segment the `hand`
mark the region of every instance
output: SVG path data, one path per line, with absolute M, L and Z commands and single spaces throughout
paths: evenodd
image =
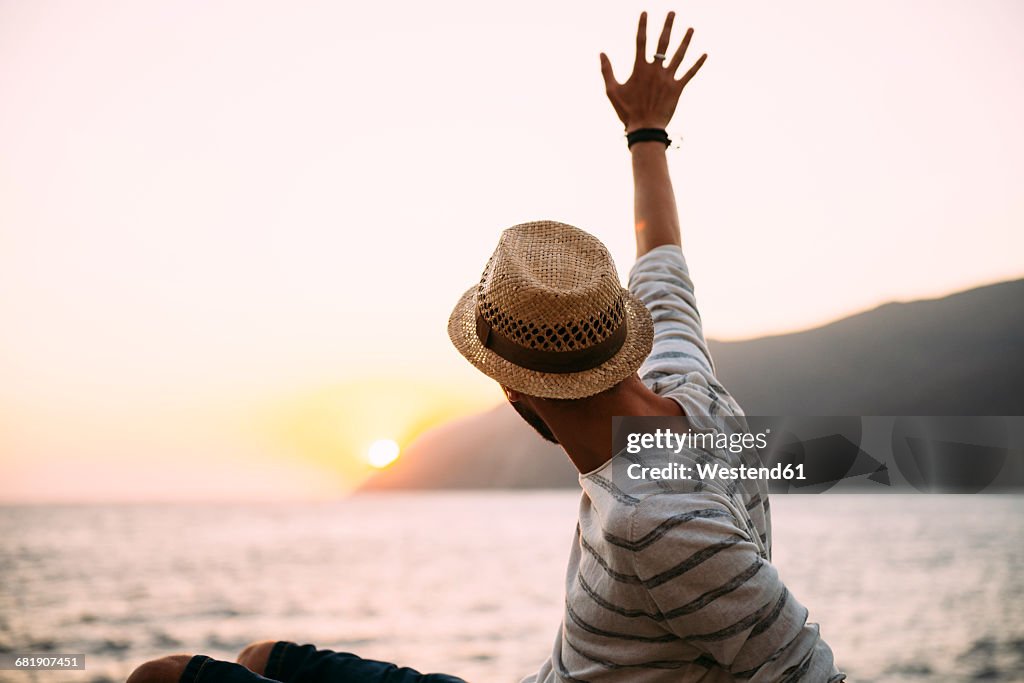
M 601 67 L 607 94 L 627 133 L 642 128 L 666 128 L 672 117 L 683 89 L 705 62 L 707 55 L 703 54 L 679 80 L 674 76 L 682 63 L 693 33 L 693 28 L 688 29 L 680 45 L 666 67 L 664 63 L 675 12 L 668 13 L 659 41 L 654 62 L 648 62 L 646 55 L 646 11 L 640 17 L 636 41 L 636 53 L 633 71 L 628 80 L 621 84 L 615 79 L 610 61 L 606 54 L 601 53 Z

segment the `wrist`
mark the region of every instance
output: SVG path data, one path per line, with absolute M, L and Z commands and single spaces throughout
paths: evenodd
M 663 144 L 655 142 L 641 142 L 634 145 L 628 149 L 634 164 L 639 160 L 656 159 L 656 158 L 667 159 L 667 148 Z

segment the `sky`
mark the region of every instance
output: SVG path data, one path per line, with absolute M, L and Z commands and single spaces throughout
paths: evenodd
M 804 329 L 889 301 L 931 297 L 1024 275 L 1024 89 L 1024 8 L 1016 1 L 944 2 L 613 3 L 436 3 L 136 2 L 0 2 L 0 501 L 256 499 L 330 497 L 350 489 L 372 470 L 364 455 L 381 438 L 405 445 L 425 428 L 501 401 L 500 392 L 451 348 L 444 327 L 452 305 L 478 277 L 503 227 L 544 217 L 579 225 L 608 243 L 624 280 L 633 257 L 631 171 L 620 125 L 604 95 L 597 54 L 607 51 L 621 80 L 629 73 L 637 15 L 646 8 L 655 27 L 674 8 L 678 27 L 695 26 L 691 60 L 706 50 L 710 59 L 686 90 L 669 132 L 680 144 L 669 152 L 688 256 L 708 337 L 738 339 Z

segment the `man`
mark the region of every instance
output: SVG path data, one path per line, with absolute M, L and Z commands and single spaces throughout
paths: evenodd
M 478 284 L 463 296 L 450 320 L 449 335 L 464 357 L 501 384 L 511 404 L 544 438 L 560 443 L 579 472 L 583 495 L 567 573 L 565 613 L 549 660 L 530 681 L 650 682 L 673 681 L 840 681 L 846 678 L 834 668 L 832 653 L 770 564 L 770 516 L 765 482 L 649 481 L 623 476 L 632 461 L 626 451 L 613 455 L 612 416 L 684 416 L 696 429 L 742 429 L 743 412 L 715 378 L 682 251 L 678 217 L 666 161 L 667 127 L 683 89 L 705 62 L 705 54 L 677 79 L 693 31 L 689 29 L 671 59 L 667 54 L 674 15 L 668 14 L 652 62 L 646 56 L 646 14 L 640 16 L 633 73 L 625 83 L 616 82 L 607 55 L 601 54 L 601 66 L 609 99 L 626 129 L 634 174 L 637 257 L 627 291 L 620 289 L 610 256 L 598 240 L 575 228 L 550 221 L 520 225 L 505 231 Z M 673 460 L 691 466 L 717 458 L 732 465 L 742 464 L 733 453 L 682 451 Z M 662 464 L 664 454 L 647 454 L 648 464 Z
M 478 284 L 461 297 L 449 321 L 449 336 L 462 355 L 503 386 L 512 405 L 544 438 L 559 443 L 579 471 L 583 493 L 567 577 L 565 614 L 550 657 L 528 682 L 794 681 L 833 682 L 845 679 L 833 666 L 832 654 L 769 564 L 771 544 L 767 490 L 762 481 L 741 487 L 716 481 L 648 481 L 619 476 L 629 454 L 612 454 L 612 416 L 677 416 L 702 429 L 742 423 L 742 410 L 715 378 L 681 248 L 679 223 L 666 161 L 667 127 L 683 89 L 705 61 L 706 54 L 676 80 L 693 31 L 689 30 L 670 60 L 667 54 L 674 14 L 669 13 L 652 62 L 646 57 L 646 14 L 641 15 L 633 73 L 623 85 L 615 81 L 607 56 L 600 59 L 609 98 L 626 129 L 633 165 L 638 259 L 626 291 L 620 285 L 609 253 L 595 237 L 570 226 L 546 220 L 506 229 Z M 279 681 L 310 682 L 449 683 L 461 680 L 292 643 L 267 641 L 246 647 L 236 664 L 182 654 L 146 663 L 132 674 L 129 683 L 182 683 Z M 730 458 L 730 453 L 683 451 L 677 459 Z

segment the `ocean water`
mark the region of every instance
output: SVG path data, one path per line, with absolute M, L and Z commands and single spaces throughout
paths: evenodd
M 122 681 L 137 663 L 168 652 L 198 652 L 231 659 L 248 641 L 271 638 L 310 642 L 432 671 L 446 671 L 478 682 L 516 681 L 536 668 L 548 651 L 560 616 L 564 568 L 575 523 L 577 492 L 386 493 L 321 504 L 219 505 L 0 506 L 0 651 L 85 653 L 88 669 L 78 672 L 0 672 L 1 681 Z M 852 681 L 1024 681 L 1024 496 L 774 496 L 775 563 L 793 593 L 806 605 Z

